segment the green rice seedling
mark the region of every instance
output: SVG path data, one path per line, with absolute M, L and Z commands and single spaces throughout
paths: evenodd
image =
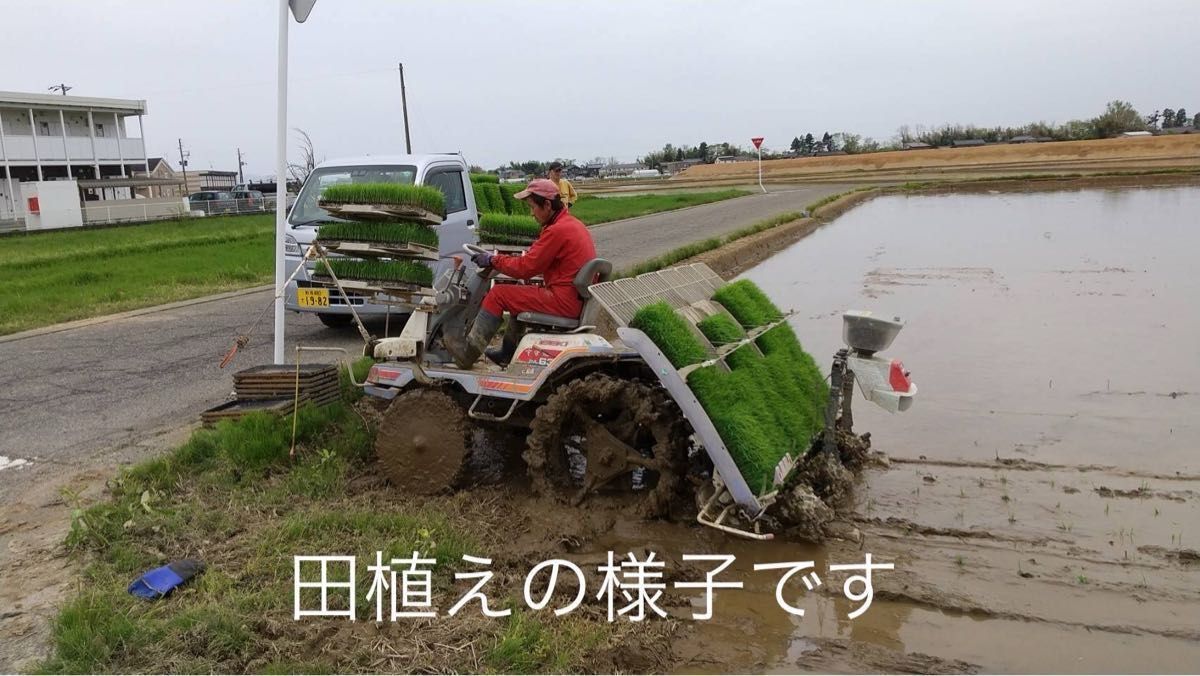
M 697 323 L 697 327 L 711 343 L 717 346 L 738 341 L 744 339 L 746 335 L 744 330 L 727 316 L 722 314 L 714 314 Z
M 482 213 L 497 213 L 502 214 L 506 213 L 505 205 L 501 194 L 501 190 L 499 184 L 484 183 L 479 185 L 485 201 L 486 210 Z
M 496 213 L 503 214 L 506 212 L 503 208 L 497 209 L 493 203 L 494 199 L 488 190 L 489 184 L 473 184 L 472 188 L 475 197 L 476 207 L 480 214 Z
M 486 183 L 490 183 L 499 184 L 499 176 L 495 174 L 485 173 L 470 173 L 470 179 L 473 184 Z
M 506 212 L 513 215 L 530 215 L 530 210 L 528 204 L 523 200 L 515 198 L 515 194 L 523 190 L 524 186 L 517 184 L 500 184 L 501 194 L 505 207 Z
M 349 279 L 369 281 L 410 283 L 428 286 L 432 283 L 432 269 L 423 263 L 404 260 L 391 261 L 375 260 L 360 260 L 335 258 L 327 260 L 335 275 L 340 279 Z M 327 272 L 322 264 L 316 271 L 317 276 L 326 276 Z
M 394 183 L 344 183 L 331 185 L 323 189 L 320 199 L 321 203 L 336 204 L 365 204 L 402 205 L 420 208 L 444 216 L 445 212 L 445 200 L 442 192 L 434 187 Z
M 708 358 L 707 352 L 689 328 L 686 320 L 665 302 L 660 302 L 640 308 L 631 321 L 629 326 L 640 330 L 647 334 L 676 368 L 680 368 L 703 361 Z
M 392 244 L 414 243 L 434 247 L 438 247 L 439 239 L 437 231 L 421 223 L 399 222 L 395 223 L 341 222 L 323 224 L 319 230 L 317 240 L 322 241 L 347 241 Z
M 755 342 L 762 354 L 747 345 L 726 356 L 729 372 L 715 365 L 690 372 L 687 382 L 712 421 L 743 476 L 756 493 L 771 489 L 775 467 L 784 456 L 803 454 L 823 427 L 823 413 L 829 390 L 815 361 L 803 349 L 790 326 L 782 323 L 759 336 Z M 640 309 L 630 325 L 646 332 L 677 368 L 702 361 L 708 356 L 682 317 L 663 302 Z M 777 307 L 750 281 L 726 285 L 714 296 L 745 326 L 760 326 L 781 316 Z M 702 334 L 716 345 L 742 339 L 745 332 L 725 315 L 714 315 L 696 324 Z
M 744 327 L 757 327 L 779 319 L 783 316 L 779 310 L 754 283 L 749 280 L 740 280 L 726 285 L 718 290 L 713 298 L 724 306 Z
M 525 239 L 531 242 L 541 234 L 541 227 L 534 218 L 527 216 L 515 216 L 499 213 L 487 213 L 480 216 L 479 236 L 488 235 Z

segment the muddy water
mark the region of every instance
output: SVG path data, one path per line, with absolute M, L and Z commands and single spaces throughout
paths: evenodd
M 1196 274 L 1200 188 L 883 197 L 861 206 L 746 274 L 777 300 L 801 310 L 795 326 L 810 352 L 827 357 L 840 347 L 841 311 L 854 308 L 901 316 L 909 323 L 889 353 L 906 361 L 922 391 L 909 413 L 892 417 L 857 399 L 855 425 L 895 460 L 890 468 L 869 471 L 856 491 L 853 518 L 864 540 L 815 545 L 745 543 L 706 533 L 674 546 L 664 534 L 657 548 L 737 553 L 746 590 L 721 593 L 716 617 L 675 648 L 684 670 L 800 670 L 1134 672 L 1193 671 L 1200 665 L 1200 356 L 1200 274 Z M 818 565 L 861 561 L 865 551 L 896 564 L 896 571 L 877 574 L 875 603 L 865 615 L 850 622 L 839 576 L 812 592 L 796 584 L 785 595 L 808 610 L 803 619 L 786 615 L 775 605 L 774 578 L 749 570 L 754 562 L 813 559 Z

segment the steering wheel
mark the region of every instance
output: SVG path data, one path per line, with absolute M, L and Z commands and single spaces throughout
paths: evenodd
M 475 244 L 465 243 L 462 248 L 465 252 L 473 256 L 474 255 L 482 253 L 487 253 L 486 249 Z

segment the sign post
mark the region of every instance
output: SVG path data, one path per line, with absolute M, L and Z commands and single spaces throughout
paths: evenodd
M 285 362 L 285 303 L 284 298 L 286 274 L 284 250 L 286 231 L 286 213 L 287 195 L 286 164 L 288 33 L 288 17 L 289 9 L 298 22 L 303 23 L 308 17 L 316 0 L 279 0 L 278 13 L 277 94 L 276 179 L 275 294 L 274 313 L 273 360 L 276 365 Z
M 761 189 L 764 194 L 766 191 L 762 181 L 762 152 L 761 147 L 764 137 L 752 137 L 751 140 L 758 152 L 758 182 Z

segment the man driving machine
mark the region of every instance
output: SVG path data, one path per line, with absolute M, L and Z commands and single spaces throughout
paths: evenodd
M 489 267 L 511 278 L 526 280 L 542 275 L 544 286 L 509 284 L 495 285 L 485 296 L 480 310 L 466 335 L 444 335 L 444 345 L 459 368 L 469 369 L 482 353 L 499 365 L 506 366 L 514 354 L 522 334 L 515 317 L 522 312 L 535 312 L 566 317 L 578 317 L 584 304 L 573 284 L 574 278 L 585 264 L 596 257 L 594 242 L 586 226 L 569 213 L 560 196 L 559 186 L 546 179 L 535 179 L 513 197 L 525 201 L 542 229 L 532 246 L 522 255 L 509 255 L 487 252 L 474 253 L 471 260 L 481 268 Z M 498 330 L 505 312 L 510 313 L 509 323 L 501 349 L 488 351 L 487 347 Z

